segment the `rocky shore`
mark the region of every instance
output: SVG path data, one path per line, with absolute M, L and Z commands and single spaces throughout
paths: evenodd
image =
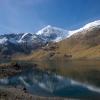
M 16 74 L 21 72 L 22 71 L 22 67 L 16 63 L 7 63 L 3 64 L 0 64 L 0 78 L 2 78 L 15 75 Z
M 30 94 L 23 90 L 15 88 L 5 88 L 7 89 L 3 88 L 0 88 L 0 100 L 74 100 L 72 99 L 65 98 L 57 97 L 43 97 L 37 96 Z

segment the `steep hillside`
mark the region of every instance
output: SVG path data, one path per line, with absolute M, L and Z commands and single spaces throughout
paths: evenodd
M 93 25 L 83 30 L 75 32 L 75 33 L 70 36 L 70 37 L 63 40 L 57 43 L 50 43 L 47 45 L 43 47 L 39 50 L 38 51 L 34 51 L 31 55 L 25 57 L 26 61 L 27 60 L 39 59 L 37 60 L 45 59 L 100 59 L 100 27 L 98 24 L 97 27 L 94 27 Z M 24 57 L 23 55 L 22 60 Z
M 66 33 L 69 32 L 65 30 L 60 28 L 50 26 L 49 24 L 48 26 L 47 26 L 35 33 L 25 33 L 13 34 L 15 33 L 0 35 L 0 59 L 2 55 L 3 56 L 12 56 L 14 53 L 14 55 L 19 53 L 22 54 L 27 54 L 32 53 L 30 52 L 38 49 L 42 47 L 43 46 L 44 46 L 50 42 L 57 42 L 62 40 L 66 38 L 68 34 Z
M 83 31 L 79 33 L 77 33 L 73 35 L 69 38 L 59 43 L 58 42 L 59 47 L 58 51 L 60 52 L 64 52 L 66 54 L 71 54 L 72 56 L 72 58 L 89 58 L 100 57 L 100 28 L 96 28 L 91 30 L 85 31 Z

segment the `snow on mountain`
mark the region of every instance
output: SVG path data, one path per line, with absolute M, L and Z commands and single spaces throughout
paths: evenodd
M 28 42 L 32 42 L 30 43 L 34 42 L 38 41 L 36 42 L 40 41 L 44 42 L 44 43 L 53 41 L 54 42 L 58 42 L 62 40 L 67 37 L 67 35 L 68 31 L 60 28 L 50 26 L 49 24 L 48 26 L 47 26 L 40 30 L 36 33 L 32 34 L 33 33 L 24 33 L 20 39 L 19 38 L 18 43 L 23 43 L 27 41 Z
M 18 34 L 11 33 L 9 34 L 0 35 L 0 44 L 6 44 L 4 43 L 8 44 L 7 43 L 17 44 L 19 39 L 21 38 L 23 34 L 22 33 Z
M 66 37 L 66 36 L 68 32 L 69 31 L 59 28 L 50 26 L 49 24 L 48 26 L 47 26 L 36 33 L 38 35 L 44 40 L 47 41 L 51 41 L 58 42 Z
M 98 20 L 93 22 L 92 22 L 85 25 L 81 28 L 76 30 L 68 31 L 60 28 L 54 27 L 53 27 L 49 25 L 37 32 L 36 34 L 40 36 L 43 40 L 48 41 L 58 42 L 64 39 L 68 38 L 74 34 L 77 33 L 85 31 L 89 30 L 88 31 L 94 28 L 100 28 L 100 20 Z
M 6 42 L 6 41 L 10 41 L 9 42 L 14 44 L 19 43 L 21 43 L 19 44 L 23 43 L 27 41 L 29 44 L 32 43 L 30 44 L 34 43 L 43 42 L 41 43 L 52 42 L 50 41 L 54 42 L 58 42 L 64 39 L 68 38 L 74 34 L 76 33 L 77 35 L 79 32 L 83 32 L 88 30 L 88 31 L 94 28 L 100 28 L 100 20 L 98 20 L 87 24 L 81 28 L 76 30 L 68 31 L 60 28 L 54 27 L 50 25 L 47 26 L 37 32 L 33 34 L 34 33 L 29 33 L 13 34 L 9 34 L 1 36 L 0 37 L 0 44 L 2 44 Z
M 4 44 L 9 40 L 5 37 L 1 39 L 0 40 L 0 44 Z
M 24 43 L 25 41 L 29 41 L 31 39 L 32 35 L 31 33 L 24 33 L 20 39 L 19 41 L 18 39 L 18 43 Z
M 68 37 L 72 36 L 73 34 L 78 33 L 84 31 L 90 30 L 94 28 L 100 28 L 100 20 L 98 20 L 87 24 L 81 28 L 76 30 L 70 31 L 68 33 Z

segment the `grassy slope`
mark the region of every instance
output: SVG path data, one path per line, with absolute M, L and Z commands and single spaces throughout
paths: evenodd
M 65 58 L 69 59 L 70 58 L 64 56 L 67 55 L 72 55 L 72 58 L 70 59 L 100 59 L 100 29 L 94 29 L 96 30 L 87 31 L 83 33 L 79 34 L 81 35 L 75 35 L 74 37 L 74 35 L 68 39 L 66 39 L 60 42 L 55 44 L 51 44 L 47 47 L 44 47 L 48 50 L 41 49 L 37 51 L 35 51 L 31 54 L 27 56 L 28 55 L 24 56 L 26 55 L 22 56 L 18 57 L 19 56 L 15 57 L 16 60 L 16 58 L 20 60 L 31 60 L 36 59 L 40 60 L 43 59 L 41 60 L 46 59 Z M 53 46 L 56 48 L 51 49 L 52 47 Z M 52 54 L 53 52 L 53 56 L 51 56 Z M 57 45 L 57 49 L 56 47 Z

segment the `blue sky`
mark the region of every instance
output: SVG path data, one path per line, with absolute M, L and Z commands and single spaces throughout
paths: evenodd
M 0 34 L 14 32 L 14 33 L 25 32 L 33 32 L 33 33 L 49 24 L 50 25 L 60 27 L 69 30 L 73 30 L 81 27 L 85 24 L 92 21 L 99 20 L 100 18 L 100 0 L 0 0 Z

